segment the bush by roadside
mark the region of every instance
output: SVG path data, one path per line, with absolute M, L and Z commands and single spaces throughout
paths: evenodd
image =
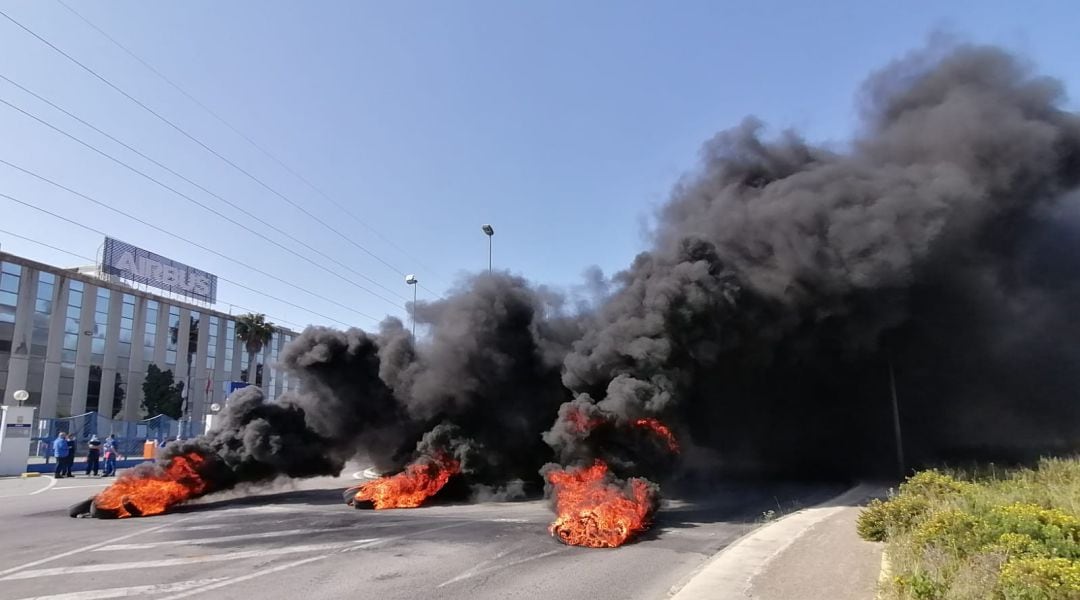
M 899 600 L 1080 600 L 1080 459 L 1042 459 L 1036 469 L 1024 469 L 1005 473 L 951 474 L 933 470 L 920 472 L 908 479 L 887 501 L 873 501 L 858 517 L 858 534 L 866 540 L 886 542 L 892 577 L 885 584 L 884 597 Z

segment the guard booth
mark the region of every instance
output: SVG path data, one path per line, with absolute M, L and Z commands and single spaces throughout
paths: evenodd
M 223 384 L 225 395 L 224 404 L 214 403 L 209 406 L 210 410 L 204 417 L 204 433 L 213 429 L 219 418 L 221 412 L 229 403 L 229 399 L 234 392 L 252 385 L 247 382 L 239 381 L 228 381 Z
M 30 451 L 30 445 L 33 420 L 34 407 L 13 406 L 3 405 L 0 409 L 3 413 L 0 417 L 0 476 L 20 475 L 26 472 Z

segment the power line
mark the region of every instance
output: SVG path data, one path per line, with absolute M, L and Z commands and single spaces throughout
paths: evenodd
M 250 145 L 277 164 L 354 220 L 431 274 L 442 279 L 439 274 L 403 249 L 390 239 L 356 215 L 298 172 L 195 97 L 156 68 L 62 0 L 57 0 L 58 3 L 144 67 L 181 94 Z M 438 295 L 420 283 L 421 288 Z
M 90 257 L 9 231 L 0 228 L 0 234 L 4 234 L 72 256 L 92 263 L 97 261 L 95 257 Z M 311 310 L 274 297 L 256 290 L 250 290 L 293 306 L 311 314 L 316 315 L 346 326 L 350 325 Z M 302 330 L 303 326 L 296 323 L 280 317 L 263 313 L 278 324 L 286 324 Z M 232 306 L 254 313 L 258 311 L 235 304 L 228 303 Z M 218 278 L 222 280 L 247 289 L 252 289 L 222 277 Z M 107 235 L 92 228 L 84 227 L 97 234 Z
M 36 178 L 91 202 L 101 207 L 121 215 L 169 236 L 189 244 L 235 264 L 275 280 L 344 309 L 374 321 L 379 322 L 377 318 L 321 295 L 243 262 L 146 221 L 50 179 L 0 158 L 0 163 Z M 82 224 L 27 202 L 0 192 L 0 196 L 20 204 L 82 227 Z
M 312 314 L 350 328 L 352 325 L 283 299 L 222 276 L 217 276 L 221 279 L 236 286 L 272 299 L 305 311 Z M 0 192 L 0 196 L 27 207 L 105 237 L 109 237 L 108 233 L 68 218 L 48 210 Z M 236 260 L 230 259 L 240 265 L 279 281 L 285 284 L 305 292 L 317 298 L 336 304 L 334 301 L 258 269 Z M 227 259 L 224 255 L 178 236 L 173 236 L 177 238 Z M 343 305 L 338 305 L 373 320 L 375 319 L 363 313 L 348 308 Z M 137 221 L 138 219 L 120 211 L 116 211 Z M 17 237 L 22 237 L 17 234 L 11 233 Z M 95 262 L 96 259 L 89 259 Z M 56 248 L 61 251 L 67 251 Z M 97 201 L 90 199 L 96 203 Z
M 1 79 L 57 110 L 175 176 L 289 239 L 392 294 L 403 300 L 408 301 L 406 297 L 359 272 L 328 254 L 319 250 L 214 192 L 142 152 L 44 97 L 0 73 Z M 133 171 L 161 185 L 160 182 L 68 133 L 21 108 L 13 105 L 7 101 L 0 99 L 2 103 L 43 124 Z M 345 278 L 345 280 L 382 299 L 397 305 L 395 301 L 387 299 Z M 240 223 L 229 220 L 250 232 L 270 242 L 265 236 Z M 163 186 L 175 193 L 180 193 L 167 186 Z M 214 214 L 227 218 L 214 210 Z M 294 255 L 300 255 L 290 250 Z
M 399 274 L 403 273 L 402 271 L 333 227 L 294 201 L 218 152 L 170 120 L 148 106 L 88 66 L 78 60 L 4 12 L 0 9 L 0 16 L 2 16 L 119 93 L 172 128 L 264 188 L 351 244 Z
M 222 213 L 161 181 L 79 138 L 0 97 L 0 103 L 28 117 L 124 167 L 182 198 L 187 200 L 223 219 L 288 252 L 340 279 L 357 287 L 376 297 L 396 306 L 397 302 L 386 297 L 301 254 L 279 242 Z

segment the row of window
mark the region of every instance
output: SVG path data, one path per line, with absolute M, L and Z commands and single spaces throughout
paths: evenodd
M 130 371 L 142 371 L 154 361 L 160 313 L 167 309 L 164 356 L 165 368 L 176 370 L 178 354 L 196 350 L 202 314 L 198 310 L 190 313 L 190 333 L 187 339 L 179 340 L 180 308 L 146 298 L 144 311 L 138 311 L 135 295 L 95 286 L 88 290 L 81 280 L 68 280 L 66 302 L 60 302 L 63 313 L 54 315 L 57 302 L 63 295 L 54 273 L 25 270 L 17 264 L 0 261 L 0 394 L 5 387 L 20 285 L 34 285 L 33 315 L 30 331 L 30 354 L 39 360 L 31 360 L 25 387 L 31 394 L 31 403 L 39 403 L 43 387 L 47 352 L 53 319 L 64 327 L 51 335 L 60 336 L 58 363 L 52 363 L 54 385 L 58 385 L 57 406 L 62 414 L 71 406 L 74 388 L 76 358 L 82 342 L 91 369 L 90 380 L 80 394 L 87 397 L 87 410 L 95 410 L 101 390 L 103 366 L 114 294 L 120 294 L 119 318 L 116 358 L 117 387 L 128 382 Z M 232 356 L 237 349 L 235 321 L 207 315 L 205 356 L 206 375 L 212 382 L 233 378 L 233 366 L 246 367 L 246 361 Z M 274 369 L 264 373 L 271 397 L 275 395 L 276 388 L 288 389 L 288 377 Z M 281 345 L 294 337 L 276 332 L 266 350 L 271 364 L 276 362 Z M 131 364 L 132 345 L 141 342 L 143 349 L 142 366 Z M 143 319 L 143 340 L 134 340 L 135 319 Z M 84 305 L 88 311 L 89 323 L 82 320 Z M 196 365 L 189 364 L 193 377 Z M 188 373 L 174 373 L 180 379 Z M 261 352 L 256 362 L 263 363 Z M 219 341 L 224 352 L 219 354 Z

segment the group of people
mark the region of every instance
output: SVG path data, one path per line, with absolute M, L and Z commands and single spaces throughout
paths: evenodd
M 98 476 L 102 457 L 104 457 L 104 471 L 101 475 L 107 477 L 115 474 L 118 455 L 117 445 L 115 437 L 111 434 L 102 442 L 97 435 L 92 435 L 88 443 L 86 470 L 86 476 Z M 77 452 L 77 437 L 74 433 L 60 432 L 52 446 L 53 454 L 56 458 L 57 464 L 55 474 L 55 478 L 74 477 L 72 472 L 75 456 Z

